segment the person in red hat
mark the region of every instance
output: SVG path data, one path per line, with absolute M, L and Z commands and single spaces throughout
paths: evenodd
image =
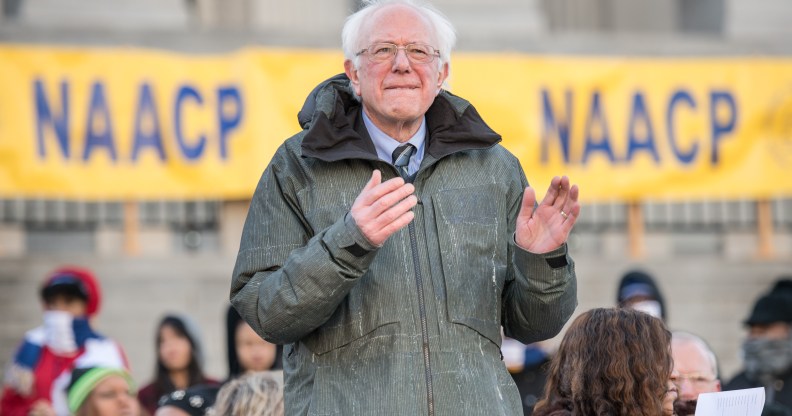
M 73 369 L 89 367 L 128 368 L 126 357 L 120 345 L 93 330 L 88 321 L 99 312 L 101 297 L 100 286 L 90 270 L 74 267 L 65 267 L 54 271 L 45 281 L 40 290 L 40 295 L 43 305 L 43 325 L 27 332 L 8 369 L 0 402 L 0 414 L 7 416 L 30 415 L 37 416 L 70 415 L 65 391 Z

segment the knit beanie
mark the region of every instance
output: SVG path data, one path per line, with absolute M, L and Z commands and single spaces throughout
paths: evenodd
M 768 292 L 759 297 L 755 303 L 751 313 L 744 323 L 747 325 L 760 325 L 781 322 L 792 323 L 792 278 L 785 276 L 776 281 L 773 288 Z
M 132 393 L 136 395 L 136 387 L 132 378 L 124 369 L 118 368 L 96 367 L 80 368 L 73 370 L 71 382 L 67 388 L 67 398 L 69 410 L 74 415 L 97 384 L 109 376 L 116 375 L 123 377 L 127 382 Z
M 158 407 L 170 406 L 178 408 L 193 416 L 200 416 L 205 415 L 215 402 L 220 386 L 218 385 L 204 385 L 193 386 L 185 390 L 177 390 L 161 397 L 158 403 Z
M 40 294 L 44 301 L 55 293 L 73 293 L 86 301 L 86 314 L 89 318 L 93 316 L 99 311 L 101 300 L 101 293 L 99 284 L 92 272 L 88 269 L 77 267 L 63 267 L 52 272 L 47 278 L 41 288 Z

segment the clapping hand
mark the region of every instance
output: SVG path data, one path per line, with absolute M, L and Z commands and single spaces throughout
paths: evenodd
M 517 218 L 515 236 L 515 240 L 518 246 L 531 253 L 542 254 L 553 250 L 561 246 L 567 239 L 580 213 L 580 205 L 578 201 L 579 190 L 577 185 L 570 186 L 570 182 L 567 176 L 559 177 L 555 176 L 552 180 L 548 190 L 542 202 L 536 207 L 536 197 L 534 189 L 529 186 L 525 190 L 520 211 Z

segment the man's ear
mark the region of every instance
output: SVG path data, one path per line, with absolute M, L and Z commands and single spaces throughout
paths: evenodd
M 449 63 L 447 62 L 445 63 L 444 63 L 438 75 L 437 92 L 439 94 L 441 89 L 449 74 Z
M 358 70 L 356 69 L 352 60 L 348 59 L 344 61 L 344 66 L 345 72 L 350 81 L 356 95 L 360 96 L 361 94 L 360 90 L 360 86 L 358 74 Z

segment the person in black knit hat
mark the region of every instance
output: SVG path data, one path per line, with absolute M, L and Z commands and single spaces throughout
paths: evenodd
M 755 302 L 751 313 L 744 323 L 748 328 L 748 334 L 742 346 L 743 370 L 724 386 L 724 390 L 732 390 L 757 387 L 765 387 L 766 403 L 765 414 L 771 410 L 777 415 L 785 406 L 792 415 L 792 276 L 785 276 L 776 281 L 774 287 Z

